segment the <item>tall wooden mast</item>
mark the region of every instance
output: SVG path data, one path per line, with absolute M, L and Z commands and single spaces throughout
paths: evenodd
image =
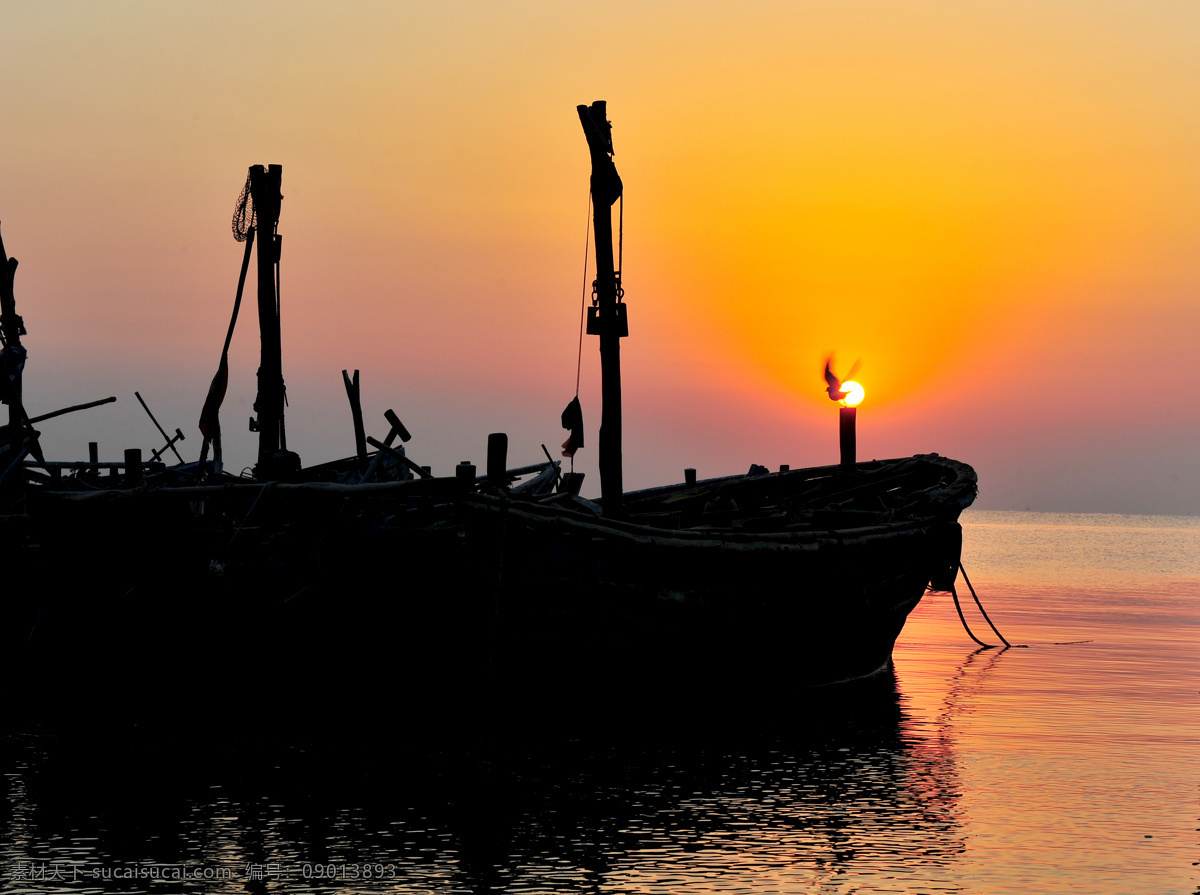
M 284 430 L 284 386 L 282 372 L 282 348 L 276 272 L 280 256 L 280 238 L 276 233 L 281 205 L 281 165 L 257 166 L 249 168 L 250 186 L 257 228 L 257 291 L 261 349 L 257 396 L 254 407 L 258 415 L 251 428 L 259 432 L 258 463 L 255 470 L 257 479 L 267 479 L 276 475 L 276 454 L 287 448 Z
M 613 252 L 612 207 L 622 193 L 622 183 L 612 159 L 611 123 L 606 119 L 606 101 L 596 101 L 591 106 L 579 105 L 577 109 L 586 137 L 592 161 L 591 186 L 595 241 L 596 265 L 593 306 L 589 311 L 587 332 L 599 335 L 602 367 L 602 415 L 599 436 L 599 464 L 604 516 L 619 517 L 623 515 L 622 418 L 620 338 L 628 335 L 626 307 L 621 299 L 620 272 L 615 269 Z

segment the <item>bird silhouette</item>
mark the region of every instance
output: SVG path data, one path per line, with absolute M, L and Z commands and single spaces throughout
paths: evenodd
M 855 362 L 844 380 L 837 377 L 832 370 L 833 356 L 831 355 L 826 360 L 824 372 L 824 377 L 828 385 L 826 390 L 831 400 L 840 401 L 849 394 L 841 389 L 841 382 L 850 380 L 855 375 L 861 364 L 861 359 Z

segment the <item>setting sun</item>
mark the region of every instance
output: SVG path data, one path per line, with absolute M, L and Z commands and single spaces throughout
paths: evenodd
M 861 403 L 865 395 L 865 391 L 862 385 L 854 381 L 846 381 L 841 384 L 841 390 L 845 392 L 846 396 L 839 402 L 844 406 L 856 406 Z

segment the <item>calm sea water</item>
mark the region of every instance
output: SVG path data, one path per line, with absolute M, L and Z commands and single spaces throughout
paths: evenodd
M 0 852 L 4 892 L 195 892 L 830 893 L 1197 893 L 1200 876 L 1200 518 L 967 512 L 964 565 L 992 618 L 1017 649 L 980 651 L 963 632 L 948 594 L 931 594 L 914 613 L 895 650 L 895 678 L 810 699 L 801 693 L 749 712 L 719 701 L 676 731 L 660 726 L 427 741 L 402 696 L 367 709 L 314 707 L 311 718 L 279 718 L 271 705 L 223 701 L 181 707 L 178 723 L 146 729 L 138 705 L 114 705 L 114 723 L 103 728 L 71 726 L 69 719 L 8 717 L 1 742 Z M 967 620 L 982 640 L 998 642 L 971 606 Z

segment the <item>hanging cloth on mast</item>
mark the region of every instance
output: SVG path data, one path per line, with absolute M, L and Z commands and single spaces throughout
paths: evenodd
M 561 423 L 563 428 L 569 430 L 571 434 L 562 446 L 562 456 L 571 458 L 573 467 L 573 457 L 577 450 L 584 446 L 584 428 L 581 405 L 579 399 L 582 357 L 582 347 L 585 325 L 587 302 L 587 275 L 590 245 L 592 196 L 589 188 L 587 210 L 585 217 L 585 245 L 583 261 L 583 284 L 581 290 L 581 303 L 575 396 L 561 414 Z
M 577 395 L 566 407 L 561 416 L 562 428 L 570 430 L 570 435 L 562 446 L 562 455 L 573 459 L 575 452 L 584 445 L 584 425 L 581 406 Z
M 244 232 L 245 252 L 240 272 L 235 302 L 220 360 L 218 369 L 211 383 L 200 417 L 198 425 L 205 442 L 203 454 L 207 454 L 207 444 L 220 436 L 219 412 L 227 391 L 228 381 L 228 354 L 241 303 L 255 235 L 255 228 L 251 223 Z
M 220 361 L 218 370 L 213 379 L 199 418 L 198 427 L 205 441 L 209 442 L 220 435 L 219 411 L 227 391 L 228 379 L 228 367 L 227 356 L 223 353 Z

